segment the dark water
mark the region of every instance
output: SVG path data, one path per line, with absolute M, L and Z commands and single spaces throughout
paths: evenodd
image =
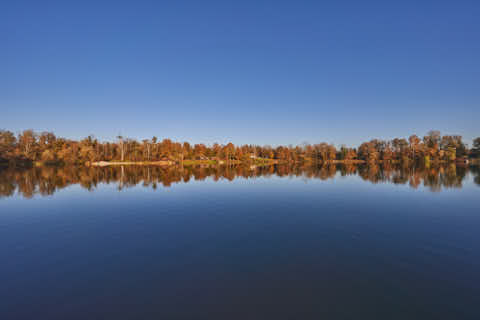
M 454 166 L 419 168 L 389 167 L 283 167 L 157 168 L 139 167 L 117 168 L 68 168 L 0 169 L 0 319 L 480 319 L 480 170 L 475 167 Z

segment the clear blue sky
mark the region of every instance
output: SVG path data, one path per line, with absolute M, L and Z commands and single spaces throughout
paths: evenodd
M 140 139 L 155 136 L 191 142 L 219 143 L 291 144 L 325 142 L 354 145 L 371 138 L 408 137 L 412 132 L 423 136 L 429 129 L 437 129 L 446 134 L 455 133 L 463 135 L 469 144 L 480 132 L 480 1 L 474 1 L 197 1 L 28 1 L 14 0 L 0 3 L 0 128 L 17 132 L 22 129 L 51 130 L 63 137 L 78 138 L 94 133 L 100 139 L 112 139 L 119 134 Z

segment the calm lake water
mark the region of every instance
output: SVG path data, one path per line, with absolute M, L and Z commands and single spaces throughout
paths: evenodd
M 0 319 L 401 319 L 480 319 L 480 170 L 476 167 L 453 166 L 422 168 L 384 167 L 276 167 L 164 168 L 156 167 L 0 169 Z

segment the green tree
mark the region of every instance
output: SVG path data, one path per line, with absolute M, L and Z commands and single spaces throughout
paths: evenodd
M 471 150 L 470 151 L 470 156 L 472 157 L 479 158 L 480 156 L 480 137 L 478 137 L 473 140 L 473 146 Z

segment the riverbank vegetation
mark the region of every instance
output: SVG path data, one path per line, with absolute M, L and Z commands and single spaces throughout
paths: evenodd
M 256 164 L 293 163 L 397 163 L 420 162 L 426 164 L 441 162 L 466 161 L 467 158 L 480 158 L 480 138 L 475 139 L 470 150 L 459 135 L 442 135 L 437 131 L 431 131 L 422 138 L 412 134 L 409 138 L 396 138 L 392 140 L 373 139 L 363 143 L 357 149 L 343 145 L 338 148 L 328 143 L 309 144 L 305 143 L 298 146 L 268 146 L 246 145 L 236 146 L 231 143 L 223 145 L 216 143 L 212 145 L 183 143 L 173 141 L 169 139 L 160 140 L 156 137 L 140 141 L 120 136 L 113 142 L 100 141 L 91 135 L 79 141 L 58 137 L 52 132 L 37 133 L 32 130 L 26 130 L 17 135 L 9 131 L 0 130 L 0 165 L 30 166 L 36 164 L 88 164 L 92 165 L 131 164 L 165 165 L 176 164 L 190 165 L 201 164 L 228 164 L 251 163 Z

